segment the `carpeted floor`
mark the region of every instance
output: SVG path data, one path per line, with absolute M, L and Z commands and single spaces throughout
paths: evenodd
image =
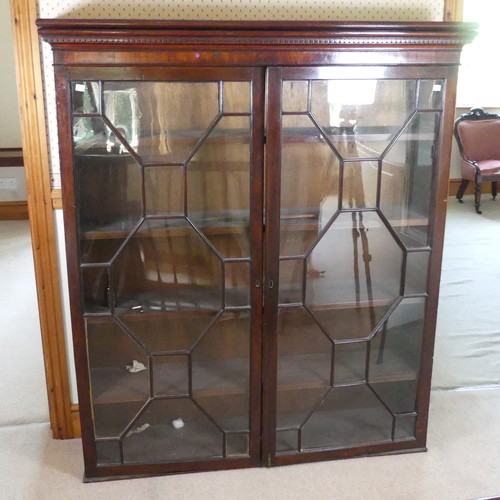
M 45 383 L 42 351 L 33 261 L 28 221 L 0 221 L 0 426 L 5 425 L 36 422 L 47 422 L 49 417 Z
M 48 424 L 10 425 L 5 424 L 46 421 L 48 417 L 39 334 L 36 327 L 36 314 L 27 314 L 25 309 L 34 310 L 34 289 L 17 286 L 23 276 L 25 285 L 33 279 L 27 223 L 0 223 L 0 302 L 3 306 L 0 325 L 0 363 L 3 373 L 0 383 L 0 497 L 10 500 L 107 499 L 223 499 L 305 499 L 464 500 L 500 497 L 500 417 L 500 296 L 497 292 L 500 288 L 500 201 L 494 202 L 484 196 L 482 216 L 475 214 L 470 196 L 462 206 L 450 199 L 448 213 L 437 331 L 427 453 L 420 453 L 327 462 L 284 467 L 204 473 L 88 484 L 82 484 L 83 465 L 80 440 L 58 441 L 51 439 Z M 16 237 L 6 243 L 6 231 Z M 28 306 L 19 311 L 18 303 Z
M 498 496 L 500 492 L 499 456 L 500 428 L 497 421 L 500 410 L 500 389 L 485 389 L 474 391 L 434 391 L 432 395 L 428 446 L 429 452 L 325 462 L 282 467 L 213 472 L 87 484 L 82 483 L 82 457 L 79 440 L 59 441 L 50 439 L 49 425 L 39 424 L 0 428 L 0 497 L 10 500 L 64 500 L 68 499 L 201 500 L 213 499 L 244 500 L 465 500 Z
M 484 195 L 482 202 L 482 216 L 475 213 L 471 196 L 464 197 L 464 204 L 460 204 L 450 197 L 448 208 L 437 325 L 433 375 L 433 387 L 437 389 L 475 386 L 480 387 L 500 384 L 500 200 L 493 201 L 488 195 Z

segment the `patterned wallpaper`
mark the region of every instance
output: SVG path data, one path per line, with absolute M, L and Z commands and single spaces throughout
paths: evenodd
M 444 0 L 395 0 L 391 2 L 384 0 L 309 0 L 292 1 L 286 0 L 105 0 L 39 0 L 38 10 L 40 18 L 118 18 L 169 19 L 269 20 L 336 20 L 359 21 L 439 21 L 443 19 Z M 52 166 L 52 187 L 60 187 L 55 97 L 52 69 L 52 58 L 50 47 L 44 43 L 42 47 L 45 79 L 48 127 Z

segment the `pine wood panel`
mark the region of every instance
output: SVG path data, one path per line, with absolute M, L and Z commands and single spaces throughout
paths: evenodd
M 457 21 L 459 22 L 463 20 L 463 0 L 444 0 L 444 4 L 443 21 Z
M 74 437 L 63 324 L 55 232 L 50 191 L 50 181 L 43 101 L 43 92 L 38 39 L 35 27 L 35 20 L 37 16 L 36 2 L 32 0 L 11 0 L 11 6 L 19 96 L 22 134 L 31 229 L 44 358 L 51 427 L 54 438 L 70 438 Z

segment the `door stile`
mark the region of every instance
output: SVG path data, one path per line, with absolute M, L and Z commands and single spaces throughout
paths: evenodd
M 263 398 L 262 433 L 262 460 L 264 465 L 270 466 L 276 452 L 276 433 L 277 361 L 277 342 L 276 335 L 277 329 L 279 277 L 280 203 L 281 151 L 281 106 L 282 92 L 281 88 L 282 68 L 270 68 L 268 72 L 267 131 L 266 150 L 265 191 L 265 222 L 266 226 L 264 238 L 265 247 L 264 264 L 264 305 L 262 386 Z
M 263 250 L 264 246 L 263 235 L 264 179 L 264 171 L 265 103 L 265 72 L 263 68 L 256 68 L 253 72 L 252 99 L 252 126 L 251 155 L 252 159 L 250 185 L 251 246 L 253 255 L 252 260 L 250 281 L 251 291 L 251 357 L 252 361 L 250 374 L 251 380 L 250 407 L 250 456 L 255 465 L 260 465 L 261 441 L 261 419 L 262 397 L 261 389 L 262 359 L 263 301 Z

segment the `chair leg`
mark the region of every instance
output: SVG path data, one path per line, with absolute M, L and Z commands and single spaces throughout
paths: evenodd
M 482 213 L 480 209 L 481 190 L 482 186 L 481 180 L 476 180 L 475 187 L 475 209 L 478 214 Z
M 469 183 L 469 181 L 465 179 L 462 179 L 461 184 L 456 195 L 457 200 L 461 203 L 463 203 L 463 201 L 462 199 L 466 189 Z
M 492 181 L 492 194 L 493 200 L 495 200 L 497 195 L 497 181 Z

